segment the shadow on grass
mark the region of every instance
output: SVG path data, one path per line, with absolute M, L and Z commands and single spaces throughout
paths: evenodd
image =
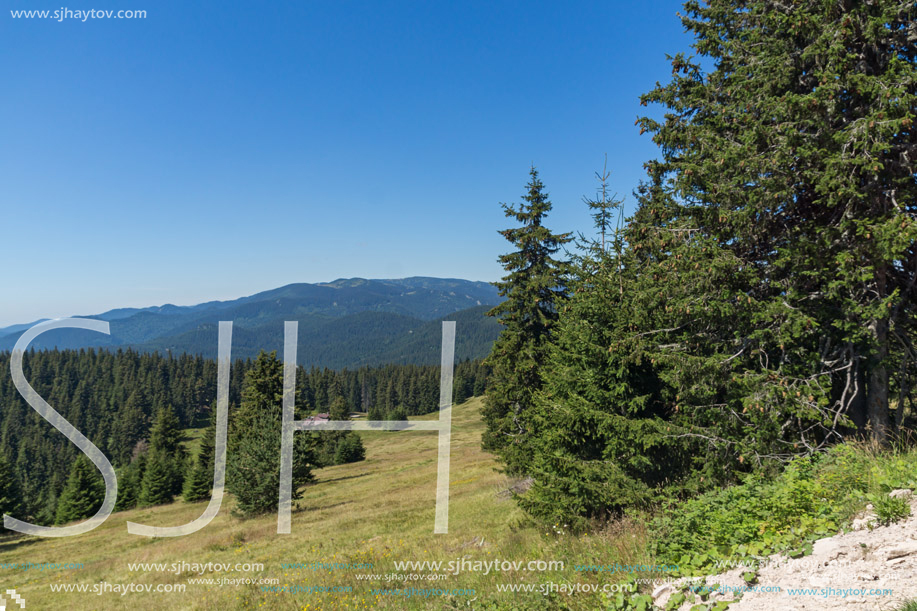
M 346 501 L 323 506 L 315 505 L 316 506 L 308 505 L 298 505 L 294 506 L 290 513 L 294 514 L 331 509 L 342 506 L 352 504 L 352 501 Z
M 312 485 L 313 487 L 328 483 L 360 478 L 365 477 L 368 473 L 359 473 L 361 474 L 342 476 L 333 478 L 323 479 L 317 479 Z
M 38 538 L 16 533 L 17 534 L 6 534 L 0 537 L 0 553 L 2 553 L 17 550 L 30 546 L 38 542 Z

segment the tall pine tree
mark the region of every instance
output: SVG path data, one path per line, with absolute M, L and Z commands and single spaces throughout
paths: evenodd
M 183 448 L 180 444 L 180 432 L 178 419 L 170 407 L 163 407 L 158 411 L 151 430 L 147 460 L 141 487 L 140 502 L 144 505 L 158 505 L 172 502 L 175 495 L 181 493 L 183 485 L 186 465 L 186 456 Z
M 21 510 L 21 492 L 17 478 L 9 462 L 4 454 L 0 451 L 0 515 L 8 514 L 14 516 Z
M 81 454 L 73 464 L 67 480 L 58 501 L 55 522 L 59 524 L 85 519 L 94 515 L 104 500 L 105 492 L 104 482 L 100 474 L 85 455 Z
M 211 494 L 214 471 L 214 462 L 216 425 L 215 420 L 211 419 L 211 423 L 204 432 L 197 455 L 190 472 L 186 478 L 183 493 L 184 500 L 188 502 L 195 502 L 208 499 Z
M 557 307 L 565 297 L 569 263 L 554 257 L 571 238 L 569 233 L 553 233 L 543 224 L 552 206 L 536 169 L 532 166 L 526 193 L 518 205 L 502 204 L 505 214 L 521 225 L 500 232 L 515 249 L 511 252 L 500 256 L 499 260 L 507 274 L 496 286 L 506 300 L 488 312 L 504 325 L 487 361 L 492 370 L 491 383 L 482 412 L 486 427 L 483 437 L 483 448 L 499 454 L 509 473 L 524 473 L 531 456 L 527 443 L 529 430 L 527 412 L 531 406 L 533 394 L 541 385 L 541 368 L 544 362 L 553 327 L 558 317 Z
M 755 329 L 742 355 L 753 355 L 771 375 L 756 385 L 757 402 L 766 410 L 778 409 L 792 419 L 793 412 L 818 412 L 820 416 L 806 435 L 788 442 L 784 450 L 813 449 L 851 432 L 871 431 L 872 440 L 885 442 L 894 427 L 890 417 L 890 384 L 900 389 L 899 422 L 916 373 L 913 341 L 917 295 L 917 183 L 914 179 L 917 139 L 914 123 L 917 104 L 917 45 L 914 40 L 915 5 L 892 0 L 868 2 L 823 2 L 812 0 L 783 5 L 763 0 L 742 3 L 714 0 L 704 3 L 688 1 L 682 24 L 696 36 L 695 49 L 705 61 L 674 56 L 672 80 L 643 96 L 642 103 L 659 103 L 666 108 L 665 120 L 640 119 L 641 129 L 650 132 L 662 151 L 662 159 L 648 164 L 651 180 L 679 203 L 679 217 L 726 249 L 740 271 L 750 270 L 756 277 L 739 298 L 758 311 Z M 669 225 L 676 217 L 658 217 L 657 226 Z
M 279 498 L 282 401 L 283 389 L 283 365 L 274 352 L 268 353 L 262 351 L 246 375 L 241 405 L 230 420 L 228 461 L 226 476 L 227 489 L 236 497 L 235 514 L 246 517 L 277 510 Z M 295 433 L 294 438 L 292 488 L 294 500 L 301 496 L 301 487 L 314 479 L 310 468 L 314 462 L 309 437 L 304 433 Z

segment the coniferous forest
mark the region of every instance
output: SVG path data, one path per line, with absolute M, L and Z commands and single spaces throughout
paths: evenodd
M 201 357 L 87 349 L 78 351 L 32 351 L 25 355 L 23 371 L 31 386 L 51 405 L 109 457 L 119 476 L 117 510 L 168 503 L 180 497 L 190 501 L 209 498 L 213 475 L 214 408 L 216 393 L 216 363 Z M 5 463 L 0 484 L 1 511 L 42 524 L 64 523 L 93 515 L 105 493 L 99 471 L 67 440 L 25 402 L 7 375 L 0 378 L 0 459 Z M 353 370 L 299 369 L 297 376 L 297 419 L 316 413 L 330 414 L 337 419 L 349 419 L 352 412 L 365 412 L 371 420 L 401 419 L 438 410 L 439 397 L 439 366 L 391 365 Z M 282 386 L 282 371 L 275 355 L 263 353 L 256 360 L 238 360 L 231 364 L 229 466 L 232 473 L 234 442 L 242 440 L 233 434 L 258 406 L 254 396 L 265 385 Z M 352 432 L 299 433 L 298 439 L 308 440 L 307 468 L 362 460 L 363 452 L 359 437 Z M 484 393 L 486 367 L 479 361 L 467 361 L 455 365 L 455 401 Z M 204 429 L 196 455 L 186 452 L 182 434 L 187 429 Z M 0 370 L 9 371 L 10 354 L 0 354 Z M 278 444 L 273 456 L 279 461 L 279 432 L 271 430 L 271 439 Z M 276 490 L 266 498 L 276 502 Z
M 487 425 L 483 447 L 497 453 L 508 472 L 531 477 L 532 487 L 518 500 L 531 515 L 549 522 L 585 523 L 737 482 L 750 473 L 775 473 L 795 457 L 820 454 L 842 441 L 865 440 L 881 447 L 906 438 L 917 422 L 914 406 L 917 359 L 913 338 L 917 321 L 917 130 L 917 52 L 914 5 L 888 1 L 864 3 L 813 3 L 791 8 L 713 0 L 686 3 L 682 23 L 696 38 L 694 57 L 678 54 L 671 58 L 671 77 L 641 97 L 641 104 L 664 111 L 637 118 L 637 125 L 659 146 L 660 158 L 649 160 L 632 215 L 624 218 L 621 199 L 609 195 L 608 172 L 599 175 L 598 196 L 587 201 L 596 229 L 570 246 L 571 235 L 548 230 L 549 194 L 534 167 L 521 204 L 503 207 L 514 224 L 502 232 L 512 247 L 500 260 L 507 274 L 498 286 L 506 301 L 490 312 L 505 325 L 487 362 L 494 371 L 483 414 Z
M 84 609 L 447 609 L 573 611 L 917 610 L 917 2 L 911 0 L 698 0 L 645 3 L 278 3 L 249 20 L 250 6 L 156 3 L 148 21 L 93 17 L 61 27 L 39 11 L 12 9 L 5 83 L 23 87 L 0 99 L 5 108 L 6 197 L 19 207 L 4 217 L 13 262 L 0 337 L 0 514 L 58 530 L 0 529 L 1 588 L 24 607 Z M 116 517 L 87 523 L 105 500 L 104 462 L 82 452 L 23 399 L 10 374 L 25 341 L 24 376 L 38 394 L 105 454 L 117 473 Z M 217 334 L 225 341 L 225 320 L 233 323 L 227 422 L 217 418 Z M 453 404 L 440 412 L 441 354 L 455 322 Z M 92 330 L 20 323 L 66 312 L 94 312 Z M 289 336 L 286 321 L 297 321 L 297 362 L 282 361 Z M 212 485 L 224 475 L 226 496 L 217 511 Z

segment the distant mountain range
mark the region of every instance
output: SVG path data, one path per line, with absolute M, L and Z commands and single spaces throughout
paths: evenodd
M 261 349 L 282 351 L 283 321 L 299 320 L 298 356 L 300 365 L 339 368 L 391 363 L 434 364 L 439 362 L 442 320 L 456 320 L 456 359 L 485 357 L 499 332 L 500 325 L 484 313 L 501 300 L 495 288 L 488 283 L 454 279 L 416 277 L 392 280 L 340 279 L 329 283 L 289 285 L 230 301 L 214 301 L 191 306 L 167 305 L 143 308 L 124 308 L 82 317 L 110 321 L 111 336 L 80 330 L 53 330 L 41 335 L 29 346 L 36 349 L 129 348 L 144 351 L 199 354 L 215 359 L 217 348 L 217 322 L 225 320 L 233 322 L 233 358 L 253 358 Z M 22 333 L 36 322 L 0 328 L 0 351 L 11 350 Z

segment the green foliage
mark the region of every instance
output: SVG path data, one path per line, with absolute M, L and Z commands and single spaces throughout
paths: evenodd
M 531 407 L 533 394 L 541 385 L 541 369 L 544 362 L 552 329 L 558 317 L 557 310 L 566 295 L 568 264 L 554 257 L 571 238 L 569 234 L 554 234 L 542 223 L 553 207 L 533 166 L 522 203 L 517 206 L 502 204 L 506 216 L 514 219 L 521 226 L 499 231 L 516 249 L 498 258 L 507 275 L 496 285 L 506 300 L 488 313 L 504 325 L 487 361 L 493 369 L 482 415 L 487 428 L 483 436 L 483 448 L 499 455 L 509 473 L 518 473 L 527 471 L 532 455 L 528 440 L 529 433 L 528 412 Z
M 151 451 L 147 458 L 147 463 L 144 471 L 139 498 L 139 506 L 151 506 L 171 503 L 174 498 L 173 461 L 171 457 L 162 451 Z
M 607 604 L 606 609 L 609 611 L 653 611 L 654 608 L 652 596 L 645 594 L 633 594 L 629 595 L 620 592 L 612 596 L 606 598 Z
M 4 455 L 0 452 L 0 515 L 11 515 L 16 516 L 19 512 L 21 508 L 21 492 L 19 484 L 14 471 Z
M 322 467 L 357 462 L 365 458 L 365 450 L 358 434 L 352 431 L 329 431 L 317 433 L 313 443 L 315 464 Z M 335 397 L 331 402 L 329 413 L 330 419 L 336 421 L 343 421 L 350 420 L 350 407 L 342 395 L 339 386 L 331 390 Z M 405 415 L 400 419 L 406 419 Z
M 210 498 L 214 473 L 214 461 L 216 426 L 214 418 L 202 437 L 198 453 L 194 461 L 193 466 L 185 482 L 182 495 L 185 501 L 190 502 L 201 501 Z
M 248 517 L 277 510 L 279 496 L 281 435 L 281 418 L 283 387 L 283 364 L 274 353 L 261 352 L 253 367 L 246 375 L 241 405 L 230 420 L 226 482 L 228 491 L 236 497 L 235 513 L 243 517 Z M 314 461 L 307 434 L 294 434 L 292 481 L 293 499 L 301 497 L 301 487 L 312 480 L 311 465 Z
M 911 512 L 910 504 L 906 498 L 894 498 L 884 494 L 878 494 L 869 496 L 872 502 L 876 516 L 876 522 L 880 525 L 886 526 L 890 524 L 895 523 L 910 516 Z
M 176 495 L 181 492 L 186 464 L 186 455 L 180 443 L 180 433 L 179 422 L 170 406 L 165 406 L 159 409 L 150 432 L 149 449 L 140 488 L 139 503 L 144 506 L 158 505 L 171 503 Z
M 741 484 L 709 492 L 690 499 L 673 499 L 664 505 L 652 520 L 651 529 L 655 534 L 652 546 L 659 563 L 677 564 L 684 575 L 705 573 L 719 560 L 757 559 L 780 551 L 797 558 L 811 552 L 811 541 L 833 535 L 870 501 L 884 524 L 909 515 L 910 509 L 906 500 L 889 498 L 889 487 L 902 487 L 902 477 L 911 477 L 917 466 L 917 450 L 877 453 L 852 444 L 841 444 L 822 454 L 795 459 L 782 473 L 771 476 L 761 473 L 747 474 Z M 752 570 L 745 578 L 755 580 L 758 576 Z
M 685 393 L 685 409 L 696 409 L 712 399 L 720 420 L 745 420 L 753 408 L 802 425 L 797 431 L 767 426 L 762 432 L 767 442 L 751 456 L 730 446 L 735 436 L 707 435 L 745 460 L 821 446 L 826 441 L 869 430 L 875 441 L 886 442 L 893 425 L 889 412 L 890 372 L 897 372 L 900 388 L 910 389 L 916 371 L 910 339 L 915 325 L 914 241 L 917 236 L 917 191 L 910 154 L 917 140 L 914 111 L 917 100 L 917 62 L 908 31 L 917 16 L 917 7 L 892 0 L 848 4 L 810 2 L 778 7 L 766 2 L 736 3 L 729 0 L 687 1 L 682 23 L 696 38 L 697 59 L 674 55 L 671 80 L 641 97 L 641 103 L 663 105 L 666 119 L 642 118 L 639 123 L 662 149 L 662 159 L 648 163 L 650 191 L 640 229 L 664 242 L 662 250 L 645 243 L 634 245 L 658 257 L 679 242 L 708 237 L 739 276 L 734 283 L 716 283 L 725 292 L 694 303 L 671 303 L 679 314 L 674 328 L 693 327 L 718 308 L 740 305 L 730 326 L 706 325 L 706 334 L 682 350 L 692 357 L 710 356 L 732 339 L 734 359 L 719 372 L 733 378 L 716 393 Z M 677 276 L 662 278 L 667 288 L 695 278 L 681 275 L 684 266 L 672 261 Z M 753 422 L 745 422 L 745 430 L 759 432 Z M 777 450 L 792 439 L 799 445 Z M 710 427 L 703 421 L 692 433 Z
M 334 462 L 337 465 L 358 462 L 365 459 L 365 449 L 359 435 L 353 432 L 348 432 L 340 441 L 335 449 Z
M 613 198 L 590 204 L 603 241 L 583 244 L 569 283 L 570 298 L 559 303 L 550 335 L 514 328 L 494 344 L 494 383 L 489 395 L 489 442 L 509 469 L 523 463 L 535 482 L 519 502 L 535 518 L 584 525 L 631 507 L 648 507 L 667 494 L 681 499 L 742 481 L 720 521 L 735 530 L 714 528 L 709 542 L 716 554 L 752 538 L 752 528 L 762 527 L 771 547 L 836 525 L 837 511 L 812 506 L 813 495 L 828 491 L 801 472 L 806 464 L 796 462 L 771 498 L 757 495 L 769 485 L 756 474 L 775 473 L 795 457 L 817 453 L 840 441 L 866 436 L 884 444 L 903 420 L 917 377 L 917 354 L 910 339 L 917 330 L 917 188 L 910 159 L 917 144 L 917 51 L 906 33 L 917 16 L 917 7 L 890 0 L 848 4 L 806 2 L 785 7 L 759 2 L 687 1 L 682 22 L 695 37 L 696 59 L 674 55 L 671 79 L 640 98 L 643 104 L 660 104 L 662 113 L 637 120 L 660 148 L 660 158 L 647 163 L 648 179 L 638 188 L 636 213 L 607 241 Z M 538 299 L 524 292 L 524 304 L 508 298 L 502 310 L 533 308 Z M 510 439 L 524 451 L 518 461 L 500 446 Z M 888 395 L 897 387 L 900 402 L 892 422 Z M 534 349 L 525 338 L 549 336 Z M 520 277 L 508 276 L 508 286 L 525 286 Z M 753 509 L 759 499 L 771 516 Z
M 407 419 L 407 414 L 405 410 L 401 407 L 397 407 L 386 413 L 385 420 L 396 421 L 402 421 Z
M 216 398 L 216 362 L 186 355 L 167 357 L 130 351 L 50 351 L 27 352 L 24 359 L 24 373 L 38 393 L 110 458 L 119 475 L 118 511 L 134 506 L 140 494 L 143 457 L 135 474 L 126 468 L 150 451 L 151 426 L 160 410 L 170 407 L 181 428 L 197 428 L 206 422 Z M 18 393 L 9 376 L 0 376 L 0 428 L 4 431 L 1 452 L 6 455 L 20 491 L 21 505 L 15 517 L 44 525 L 55 523 L 57 502 L 76 454 L 74 447 L 63 435 L 47 432 L 47 424 L 35 414 Z M 438 410 L 439 366 L 392 365 L 337 371 L 329 369 L 297 369 L 297 411 L 328 410 L 330 388 L 339 388 L 349 405 L 360 411 L 379 408 L 379 391 L 391 382 L 393 395 L 409 416 Z M 489 369 L 479 361 L 458 361 L 455 372 L 471 381 L 475 396 L 482 394 Z M 230 404 L 239 405 L 246 372 L 254 366 L 251 361 L 237 360 L 232 363 L 230 379 Z M 195 466 L 179 454 L 170 489 L 173 495 L 182 491 L 182 475 L 194 476 Z M 212 469 L 207 476 L 199 469 L 196 482 L 202 487 L 212 479 Z M 9 370 L 9 353 L 0 353 L 0 369 Z M 206 340 L 215 344 L 216 332 Z M 136 492 L 131 489 L 136 476 Z
M 81 454 L 73 464 L 57 505 L 55 522 L 59 524 L 86 519 L 94 514 L 102 504 L 105 494 L 104 479 L 85 455 Z
M 157 412 L 150 432 L 149 443 L 149 451 L 152 457 L 158 455 L 167 473 L 170 484 L 169 492 L 173 495 L 181 494 L 184 476 L 187 466 L 187 455 L 181 443 L 181 433 L 180 424 L 171 406 L 165 406 Z
M 143 474 L 145 470 L 147 455 L 142 453 L 133 461 L 128 465 L 116 471 L 118 479 L 118 495 L 115 507 L 115 511 L 122 511 L 136 507 L 140 502 Z
M 794 462 L 776 479 L 768 480 L 758 474 L 747 475 L 742 484 L 704 494 L 695 498 L 665 505 L 661 514 L 655 519 L 654 527 L 660 534 L 658 553 L 670 560 L 676 559 L 681 570 L 689 572 L 706 568 L 717 560 L 739 556 L 761 556 L 798 547 L 799 543 L 836 533 L 843 518 L 842 505 L 849 488 L 828 489 L 817 475 L 814 466 L 817 459 L 803 458 Z

